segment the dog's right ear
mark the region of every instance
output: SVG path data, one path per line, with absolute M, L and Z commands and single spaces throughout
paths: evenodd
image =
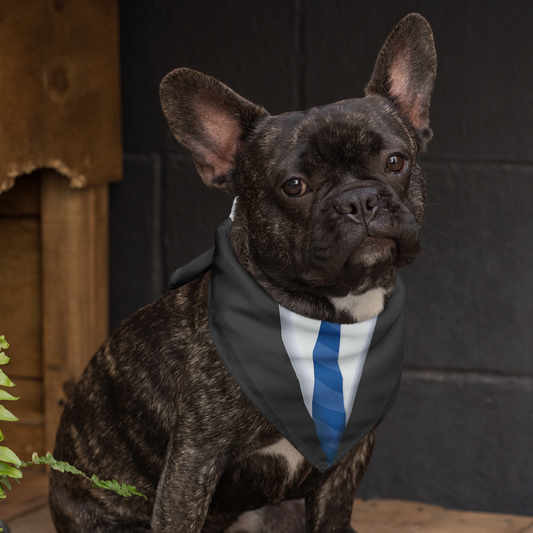
M 192 154 L 197 170 L 207 186 L 221 188 L 232 195 L 231 176 L 237 154 L 241 148 L 244 140 L 258 119 L 269 115 L 266 110 L 249 102 L 215 79 L 190 69 L 180 68 L 169 73 L 163 80 L 160 87 L 160 95 L 162 107 L 172 132 L 178 141 Z
M 427 21 L 419 14 L 413 13 L 404 17 L 389 36 L 379 55 L 370 81 L 365 90 L 366 95 L 379 95 L 387 98 L 394 102 L 398 109 L 409 121 L 419 134 L 422 145 L 422 152 L 425 148 L 425 143 L 431 139 L 433 133 L 429 127 L 429 112 L 430 100 L 435 81 L 437 65 L 435 47 L 431 28 Z

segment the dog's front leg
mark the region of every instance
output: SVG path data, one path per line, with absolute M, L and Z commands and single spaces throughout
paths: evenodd
M 350 521 L 355 495 L 355 490 L 351 491 L 347 490 L 340 494 L 338 492 L 331 492 L 331 484 L 325 484 L 316 490 L 313 495 L 305 497 L 306 517 L 306 533 L 348 533 L 350 525 Z
M 306 517 L 306 533 L 348 533 L 350 526 L 350 520 L 356 493 L 370 459 L 374 445 L 376 428 L 373 429 L 362 441 L 334 466 L 323 474 L 316 483 L 307 490 L 305 495 Z
M 199 443 L 179 435 L 174 435 L 169 444 L 166 464 L 158 486 L 151 525 L 152 531 L 156 533 L 200 533 L 205 520 L 212 497 L 221 475 L 223 462 L 219 456 L 213 453 L 213 444 Z

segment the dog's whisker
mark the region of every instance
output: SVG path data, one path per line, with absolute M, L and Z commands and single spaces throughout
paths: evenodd
M 456 241 L 453 238 L 442 232 L 431 226 L 425 222 L 423 222 L 423 225 L 429 229 L 435 232 L 452 241 Z

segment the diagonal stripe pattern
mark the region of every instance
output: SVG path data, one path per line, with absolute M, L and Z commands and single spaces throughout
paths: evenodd
M 328 466 L 333 463 L 345 428 L 345 413 L 343 397 L 343 381 L 338 362 L 340 341 L 341 325 L 322 321 L 317 341 L 314 348 L 313 357 L 315 380 L 314 385 L 312 409 L 312 416 L 315 423 L 317 435 L 321 446 L 328 460 Z

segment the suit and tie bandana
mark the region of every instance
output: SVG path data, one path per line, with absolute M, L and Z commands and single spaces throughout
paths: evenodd
M 236 259 L 229 241 L 231 220 L 227 219 L 215 232 L 215 247 L 176 271 L 171 277 L 170 288 L 176 289 L 211 269 L 211 278 L 208 301 L 208 315 L 210 334 L 219 355 L 236 381 L 251 401 L 276 428 L 310 463 L 323 472 L 334 464 L 363 439 L 392 407 L 397 397 L 401 374 L 404 342 L 404 309 L 405 290 L 399 276 L 385 309 L 377 316 L 357 324 L 337 324 L 311 319 L 292 312 L 273 301 Z

